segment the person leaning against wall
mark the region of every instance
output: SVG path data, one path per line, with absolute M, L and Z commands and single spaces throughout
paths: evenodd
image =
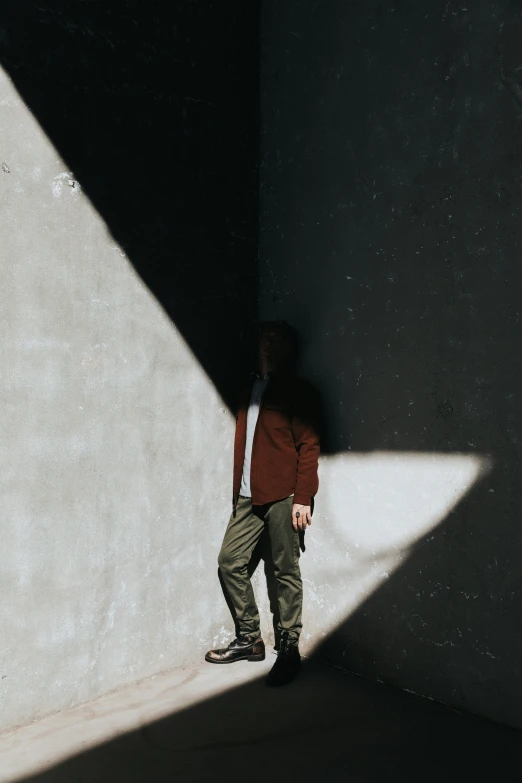
M 273 686 L 283 685 L 293 680 L 300 670 L 299 638 L 302 628 L 302 581 L 300 571 L 300 537 L 312 522 L 313 501 L 318 489 L 318 462 L 320 447 L 317 419 L 318 408 L 316 393 L 312 386 L 293 372 L 297 343 L 296 332 L 284 320 L 260 323 L 258 349 L 258 373 L 253 373 L 243 395 L 237 413 L 234 449 L 233 508 L 218 558 L 221 577 L 235 613 L 238 635 L 227 647 L 208 651 L 204 660 L 219 665 L 243 660 L 258 661 L 265 659 L 265 647 L 260 631 L 260 619 L 248 570 L 248 565 L 255 547 L 264 531 L 268 529 L 274 570 L 279 613 L 278 634 L 280 640 L 277 659 L 268 676 L 267 684 Z

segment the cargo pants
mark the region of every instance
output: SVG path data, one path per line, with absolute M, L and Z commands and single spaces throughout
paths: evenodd
M 299 533 L 292 527 L 292 497 L 261 506 L 252 506 L 251 499 L 240 496 L 236 508 L 236 513 L 231 516 L 225 533 L 218 559 L 221 576 L 236 614 L 236 619 L 240 634 L 260 636 L 260 617 L 248 571 L 248 566 L 254 549 L 264 532 L 268 529 L 275 579 L 279 616 L 277 628 L 279 638 L 286 630 L 290 643 L 298 643 L 302 627 L 302 582 L 299 563 L 300 553 Z

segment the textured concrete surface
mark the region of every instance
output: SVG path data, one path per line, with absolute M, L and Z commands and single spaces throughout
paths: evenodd
M 231 623 L 217 584 L 215 560 L 229 508 L 233 391 L 238 372 L 249 365 L 248 340 L 256 310 L 255 270 L 257 118 L 257 3 L 121 2 L 116 7 L 76 2 L 27 4 L 7 0 L 0 10 L 2 156 L 0 170 L 3 356 L 2 417 L 1 727 L 13 726 L 106 693 L 150 674 L 190 662 L 201 650 L 230 638 Z M 517 527 L 520 484 L 519 234 L 520 14 L 516 3 L 418 4 L 267 2 L 264 7 L 261 313 L 293 321 L 304 336 L 303 367 L 322 391 L 328 428 L 317 507 L 302 561 L 305 586 L 303 647 L 361 673 L 503 721 L 521 725 L 520 539 Z M 255 575 L 266 636 L 271 622 L 261 573 Z
M 150 679 L 107 697 L 0 736 L 0 782 L 29 781 L 36 783 L 74 783 L 85 780 L 130 782 L 197 781 L 208 779 L 224 782 L 241 773 L 253 781 L 297 779 L 307 782 L 333 776 L 366 783 L 386 780 L 408 783 L 423 781 L 499 780 L 518 781 L 521 732 L 452 711 L 439 705 L 306 661 L 301 677 L 285 689 L 268 689 L 263 678 L 275 659 L 272 654 L 261 664 L 238 663 L 231 666 L 193 665 Z
M 188 0 L 167 3 L 163 0 L 118 0 L 110 5 L 69 0 L 32 3 L 5 0 L 0 9 L 0 62 L 25 103 L 65 164 L 53 176 L 69 170 L 105 223 L 116 244 L 125 250 L 129 262 L 168 314 L 228 406 L 232 408 L 237 374 L 250 367 L 248 346 L 251 325 L 256 315 L 257 178 L 259 129 L 258 38 L 258 1 L 225 0 L 204 5 Z M 8 114 L 3 122 L 2 163 L 14 170 L 18 148 L 10 139 L 23 127 L 11 128 Z M 30 204 L 43 208 L 45 203 L 34 198 Z M 218 347 L 227 346 L 226 358 Z
M 351 670 L 522 727 L 520 480 L 520 295 L 521 291 L 520 42 L 522 19 L 520 4 L 506 1 L 459 4 L 431 0 L 421 3 L 266 1 L 263 6 L 262 91 L 261 315 L 285 318 L 303 332 L 303 371 L 322 391 L 328 428 L 315 521 L 303 563 L 307 579 L 305 631 L 325 633 L 319 652 Z
M 251 78 L 255 100 L 257 63 L 246 54 L 235 33 L 250 29 L 250 12 L 241 15 L 236 2 L 201 20 L 193 3 L 177 4 L 174 17 L 155 15 L 154 4 L 121 3 L 116 7 L 73 3 L 5 4 L 0 12 L 0 132 L 0 264 L 2 279 L 0 302 L 2 377 L 0 384 L 1 497 L 0 728 L 11 727 L 101 695 L 136 680 L 195 660 L 195 651 L 227 639 L 233 629 L 217 578 L 217 554 L 230 509 L 233 421 L 227 406 L 225 386 L 245 359 L 240 336 L 255 316 L 255 218 L 255 177 L 257 124 L 248 102 L 233 108 Z M 221 377 L 209 378 L 206 362 L 219 366 Z M 214 39 L 221 23 L 226 28 L 218 44 Z M 175 70 L 176 52 L 182 58 L 181 73 Z

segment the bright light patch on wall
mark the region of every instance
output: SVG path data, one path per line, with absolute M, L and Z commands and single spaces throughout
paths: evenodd
M 345 620 L 405 562 L 413 545 L 440 524 L 476 483 L 491 470 L 490 457 L 476 454 L 450 454 L 411 452 L 372 452 L 341 454 L 322 458 L 320 469 L 320 490 L 313 525 L 307 534 L 308 546 L 301 562 L 305 586 L 304 641 L 308 652 L 330 632 Z
M 220 600 L 215 562 L 230 503 L 233 421 L 214 385 L 169 316 L 136 272 L 89 198 L 80 177 L 60 155 L 7 76 L 0 69 L 0 201 L 4 211 L 0 227 L 0 316 L 2 323 L 3 372 L 0 387 L 2 460 L 1 473 L 2 603 L 4 612 L 0 626 L 2 661 L 0 731 L 88 701 L 150 675 L 192 662 L 196 643 L 206 650 L 216 626 L 224 623 L 229 610 Z

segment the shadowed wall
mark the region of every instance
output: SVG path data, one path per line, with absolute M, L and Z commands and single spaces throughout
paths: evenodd
M 0 16 L 4 147 L 0 183 L 5 217 L 2 227 L 4 354 L 5 533 L 3 650 L 5 726 L 23 722 L 192 659 L 229 638 L 232 626 L 219 590 L 214 563 L 229 510 L 233 395 L 237 377 L 250 365 L 249 339 L 256 312 L 257 7 L 249 4 L 141 4 L 123 1 L 109 8 L 95 3 L 9 3 Z M 353 670 L 519 726 L 520 589 L 518 513 L 520 367 L 516 340 L 520 283 L 518 248 L 519 15 L 515 4 L 479 5 L 468 11 L 448 4 L 266 3 L 264 23 L 261 275 L 261 315 L 289 319 L 304 336 L 303 370 L 321 388 L 328 424 L 318 501 L 303 560 L 305 607 L 302 647 Z
M 262 136 L 261 315 L 287 318 L 306 336 L 303 369 L 320 386 L 329 418 L 328 451 L 351 455 L 325 460 L 309 554 L 308 628 L 330 611 L 333 632 L 318 651 L 349 669 L 506 722 L 521 725 L 520 518 L 520 308 L 521 280 L 520 45 L 522 14 L 513 2 L 461 4 L 442 2 L 268 2 L 264 3 L 262 63 Z M 452 487 L 458 455 L 464 461 L 480 460 L 482 467 L 460 496 Z M 359 590 L 358 608 L 342 621 L 337 612 L 340 600 Z M 372 575 L 372 590 L 359 588 L 361 569 Z M 446 513 L 433 512 L 437 495 L 449 499 Z M 368 470 L 374 459 L 382 469 Z

